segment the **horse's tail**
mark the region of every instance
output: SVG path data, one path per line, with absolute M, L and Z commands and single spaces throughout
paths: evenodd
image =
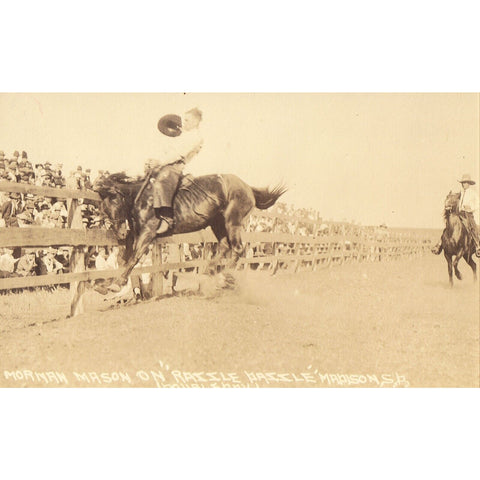
M 257 188 L 251 187 L 254 195 L 257 208 L 262 210 L 267 209 L 274 205 L 278 198 L 286 192 L 287 188 L 282 184 L 280 184 L 271 189 L 269 188 Z

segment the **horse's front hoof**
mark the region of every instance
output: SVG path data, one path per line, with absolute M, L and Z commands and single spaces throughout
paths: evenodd
M 95 285 L 93 288 L 94 290 L 102 295 L 107 295 L 109 292 L 110 291 L 106 288 L 100 285 Z
M 431 251 L 433 254 L 438 255 L 440 254 L 440 249 L 441 247 L 440 246 L 436 246 L 432 248 Z

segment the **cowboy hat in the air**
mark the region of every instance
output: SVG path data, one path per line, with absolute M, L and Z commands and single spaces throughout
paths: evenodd
M 159 131 L 165 135 L 171 137 L 175 137 L 179 136 L 182 132 L 181 127 L 182 129 L 182 120 L 180 116 L 175 114 L 167 114 L 160 118 L 157 126 Z

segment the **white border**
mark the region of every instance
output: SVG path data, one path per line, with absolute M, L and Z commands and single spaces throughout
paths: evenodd
M 1 6 L 2 53 L 0 91 L 459 91 L 478 91 L 480 80 L 478 56 L 478 13 L 471 2 L 448 3 L 408 1 L 395 4 L 383 2 L 297 2 L 281 5 L 277 2 L 178 2 L 173 5 L 139 1 L 119 7 L 118 2 L 17 2 Z M 479 390 L 363 391 L 346 390 L 231 392 L 216 391 L 200 392 L 57 390 L 27 391 L 1 390 L 1 470 L 3 478 L 163 477 L 168 478 L 357 478 L 478 478 Z

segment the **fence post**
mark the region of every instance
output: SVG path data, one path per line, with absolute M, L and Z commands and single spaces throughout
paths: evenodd
M 318 260 L 317 256 L 318 256 L 319 243 L 316 242 L 312 244 L 313 259 L 312 260 L 312 271 L 316 271 L 318 266 Z M 322 221 L 321 216 L 320 218 L 317 212 L 316 217 L 317 217 L 315 222 L 313 225 L 313 235 L 316 241 L 318 238 L 318 234 Z
M 341 259 L 340 264 L 343 265 L 346 261 L 345 257 L 346 253 L 346 244 L 345 246 L 346 238 L 346 229 L 345 224 L 342 223 L 341 228 Z
M 273 241 L 272 246 L 272 253 L 275 258 L 275 259 L 270 265 L 270 269 L 272 270 L 271 275 L 274 275 L 278 270 L 279 265 L 278 256 L 278 242 Z M 272 224 L 272 232 L 275 239 L 275 234 L 278 233 L 277 230 L 277 226 L 278 226 L 280 222 L 278 222 L 278 217 L 275 217 Z
M 84 307 L 83 296 L 85 292 L 85 281 L 75 281 L 70 283 L 70 295 L 71 299 L 70 316 L 73 317 L 84 312 Z M 81 210 L 78 199 L 70 199 L 67 202 L 68 211 L 67 224 L 67 228 L 83 228 Z M 73 248 L 70 260 L 70 272 L 74 273 L 85 272 L 85 247 L 81 246 L 77 246 Z
M 152 297 L 162 296 L 164 292 L 163 286 L 164 272 L 157 272 L 152 274 Z M 152 253 L 152 266 L 160 266 L 163 264 L 162 251 L 162 244 L 155 240 L 153 244 Z

